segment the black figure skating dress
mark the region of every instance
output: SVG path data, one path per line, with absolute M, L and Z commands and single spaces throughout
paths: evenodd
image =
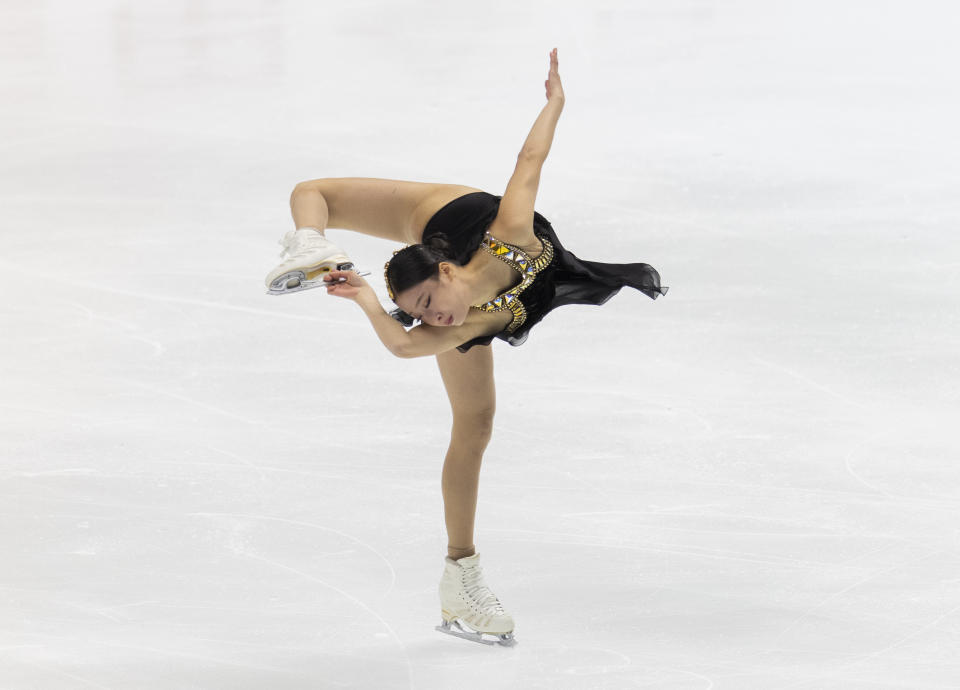
M 653 267 L 645 263 L 615 264 L 581 260 L 562 246 L 549 221 L 534 211 L 534 233 L 544 243 L 545 255 L 552 244 L 552 257 L 547 265 L 537 265 L 535 273 L 531 270 L 533 280 L 514 297 L 522 302 L 525 320 L 515 319 L 511 327 L 499 333 L 475 338 L 457 347 L 458 351 L 465 352 L 475 345 L 489 345 L 495 337 L 517 346 L 525 342 L 530 330 L 548 313 L 557 307 L 569 304 L 603 305 L 624 286 L 633 287 L 653 299 L 666 294 L 669 288 L 660 286 L 660 276 Z M 486 239 L 489 248 L 497 246 L 503 251 L 504 245 L 487 235 L 486 231 L 496 217 L 502 197 L 483 192 L 475 192 L 460 197 L 450 202 L 434 214 L 424 229 L 423 243 L 436 233 L 444 233 L 453 247 L 453 260 L 465 266 Z

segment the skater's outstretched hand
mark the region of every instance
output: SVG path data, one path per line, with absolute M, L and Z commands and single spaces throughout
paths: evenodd
M 546 96 L 548 101 L 555 99 L 564 102 L 565 98 L 558 70 L 558 65 L 557 50 L 555 47 L 550 54 L 550 68 L 548 78 L 545 82 L 546 90 Z
M 328 294 L 355 300 L 361 293 L 366 288 L 372 291 L 372 287 L 361 277 L 355 271 L 333 270 L 326 274 L 323 281 L 331 284 L 326 286 Z

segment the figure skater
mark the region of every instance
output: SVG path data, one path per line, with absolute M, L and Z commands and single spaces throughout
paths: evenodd
M 534 210 L 540 176 L 565 101 L 554 48 L 545 85 L 547 102 L 520 150 L 513 174 L 500 197 L 469 186 L 364 178 L 326 178 L 297 183 L 290 198 L 295 228 L 282 238 L 285 259 L 265 279 L 269 292 L 276 295 L 325 285 L 328 294 L 352 300 L 365 312 L 381 342 L 399 358 L 435 355 L 453 412 L 452 434 L 441 474 L 448 550 L 440 586 L 442 621 L 437 630 L 487 644 L 514 645 L 514 621 L 485 583 L 474 542 L 474 523 L 482 456 L 492 435 L 495 395 L 491 341 L 497 337 L 516 347 L 525 341 L 532 327 L 558 306 L 570 304 L 602 305 L 626 285 L 654 298 L 667 293 L 656 270 L 646 263 L 611 264 L 581 260 L 563 247 L 548 220 Z M 397 309 L 386 313 L 372 287 L 354 269 L 349 257 L 323 235 L 327 227 L 347 229 L 405 244 L 385 266 L 385 286 Z

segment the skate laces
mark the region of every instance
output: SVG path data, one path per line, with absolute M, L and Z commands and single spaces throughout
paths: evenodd
M 288 231 L 279 242 L 283 249 L 280 254 L 281 259 L 286 257 L 291 259 L 300 258 L 316 250 L 327 247 L 333 244 L 324 236 L 312 230 Z
M 486 610 L 493 609 L 496 614 L 505 615 L 505 611 L 502 605 L 483 580 L 482 571 L 479 566 L 463 567 L 462 581 L 467 592 L 482 610 Z

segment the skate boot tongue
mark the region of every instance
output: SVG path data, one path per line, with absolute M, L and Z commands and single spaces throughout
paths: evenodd
M 447 556 L 447 561 L 458 564 L 463 567 L 470 567 L 479 565 L 479 558 L 480 554 L 478 553 L 468 557 L 465 557 L 455 560 Z

